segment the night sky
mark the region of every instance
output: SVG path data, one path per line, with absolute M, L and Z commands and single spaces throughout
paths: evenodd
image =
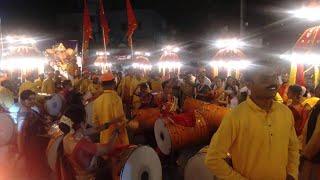
M 239 34 L 240 0 L 133 0 L 132 3 L 135 9 L 151 9 L 156 11 L 167 20 L 168 26 L 168 31 L 176 31 L 178 36 L 174 37 L 179 41 L 201 41 L 209 39 L 219 35 L 227 26 L 230 33 Z M 43 35 L 47 35 L 54 38 L 55 18 L 57 14 L 62 13 L 82 12 L 82 2 L 79 0 L 0 0 L 0 16 L 2 17 L 4 33 L 22 32 Z M 264 38 L 267 44 L 271 43 L 273 48 L 289 48 L 292 44 L 297 36 L 307 25 L 288 19 L 288 15 L 283 12 L 300 4 L 298 0 L 247 0 L 246 11 L 246 22 L 248 22 L 246 38 Z M 125 9 L 125 0 L 105 0 L 106 14 L 108 11 Z

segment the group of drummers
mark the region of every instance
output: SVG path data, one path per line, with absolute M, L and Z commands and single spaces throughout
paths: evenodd
M 196 73 L 187 72 L 179 76 L 173 72 L 165 79 L 157 72 L 147 73 L 141 70 L 129 69 L 124 73 L 108 72 L 100 74 L 95 74 L 85 71 L 69 80 L 64 78 L 59 71 L 50 71 L 35 78 L 31 75 L 25 77 L 19 87 L 12 81 L 8 79 L 2 80 L 0 88 L 0 103 L 1 113 L 10 114 L 12 107 L 18 101 L 18 112 L 13 121 L 17 123 L 15 136 L 5 146 L 10 148 L 9 152 L 4 160 L 8 161 L 7 166 L 0 167 L 0 177 L 16 177 L 19 164 L 24 164 L 20 170 L 24 172 L 25 179 L 96 179 L 109 177 L 114 180 L 118 175 L 112 171 L 114 161 L 113 156 L 122 150 L 130 147 L 127 121 L 133 119 L 138 109 L 159 108 L 162 115 L 179 113 L 186 98 L 192 98 L 230 108 L 237 108 L 241 102 L 247 102 L 253 90 L 244 81 L 229 77 L 224 79 L 219 77 L 210 78 L 201 67 Z M 313 126 L 313 131 L 307 133 L 310 138 L 313 132 L 319 133 L 319 123 L 316 122 L 319 112 L 320 85 L 316 87 L 314 91 L 307 91 L 304 87 L 297 85 L 288 86 L 288 80 L 284 74 L 279 92 L 273 96 L 273 100 L 287 105 L 292 112 L 295 122 L 294 126 L 296 134 L 301 137 L 306 126 Z M 63 139 L 58 150 L 58 159 L 53 169 L 49 167 L 47 150 L 51 139 L 63 135 Z M 313 136 L 312 144 L 308 146 L 307 152 L 316 149 L 314 142 L 319 142 L 319 138 L 315 141 Z M 308 156 L 309 160 L 319 166 L 318 156 Z M 58 96 L 61 101 L 61 105 L 55 101 L 48 103 L 54 96 Z M 212 157 L 208 157 L 206 162 L 208 166 L 212 165 Z M 90 103 L 91 111 L 85 109 Z M 220 143 L 220 139 L 216 140 L 212 144 Z M 218 172 L 215 168 L 208 168 L 214 172 Z M 237 177 L 221 173 L 226 177 Z M 269 86 L 270 91 L 277 87 Z M 58 113 L 50 113 L 58 109 Z M 15 152 L 14 159 L 11 152 Z M 218 134 L 223 135 L 222 130 Z

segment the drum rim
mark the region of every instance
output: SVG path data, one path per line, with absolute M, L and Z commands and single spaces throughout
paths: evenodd
M 4 146 L 9 145 L 12 141 L 14 137 L 15 133 L 15 124 L 13 120 L 10 116 L 11 115 L 9 115 L 5 113 L 0 113 L 0 116 L 8 117 L 5 119 L 8 120 L 11 122 L 10 125 L 12 129 L 11 136 L 12 137 L 8 138 L 8 141 L 3 143 L 2 145 L 2 142 L 0 142 L 0 146 Z
M 162 171 L 162 167 L 160 159 L 158 155 L 154 150 L 154 149 L 148 146 L 142 145 L 140 146 L 138 146 L 134 149 L 133 150 L 129 155 L 127 161 L 129 161 L 131 157 L 131 156 L 133 153 L 141 148 L 142 148 L 150 150 L 150 152 L 153 152 L 158 163 L 155 165 L 159 165 L 159 168 L 156 168 L 157 172 L 159 169 L 159 171 L 161 175 L 161 177 L 158 178 L 161 179 L 162 179 Z M 150 172 L 152 172 L 150 168 L 151 167 L 149 167 L 145 164 L 150 162 L 148 161 L 146 161 L 141 164 L 144 166 L 141 166 L 137 174 L 140 176 L 141 176 L 143 172 L 148 171 L 150 175 Z M 126 168 L 128 166 L 126 162 L 120 172 L 120 178 L 122 179 L 123 172 Z
M 188 171 L 189 168 L 190 170 L 190 163 L 190 162 L 198 157 L 202 158 L 199 160 L 204 163 L 203 164 L 206 168 L 205 162 L 204 164 L 205 156 L 206 153 L 202 152 L 200 152 L 201 150 L 200 151 L 190 158 L 187 162 L 186 166 L 185 166 L 183 174 L 184 174 L 184 177 L 189 177 L 187 173 L 187 172 L 191 172 L 189 171 L 191 170 Z M 209 179 L 215 179 L 215 177 L 208 169 L 207 167 L 206 169 L 208 173 L 207 172 L 208 176 L 210 173 L 212 176 L 213 177 Z M 200 173 L 201 174 L 204 172 Z M 205 180 L 207 179 L 202 179 Z
M 154 133 L 157 145 L 160 150 L 163 154 L 168 155 L 172 152 L 172 141 L 169 130 L 166 126 L 166 123 L 165 125 L 164 119 L 160 118 L 158 118 L 155 123 L 154 128 Z M 168 141 L 169 148 L 168 146 L 168 151 L 163 149 L 164 148 L 160 146 L 158 142 L 159 142 L 160 139 L 160 142 L 165 142 L 165 141 L 161 139 L 158 135 L 158 134 L 163 131 L 161 131 L 156 128 L 157 127 L 159 126 L 163 126 L 166 132 L 165 132 L 169 137 L 170 138 L 166 138 L 169 142 Z M 159 124 L 160 122 L 161 124 L 161 125 Z
M 60 135 L 51 139 L 49 142 L 47 149 L 46 155 L 47 157 L 47 161 L 49 166 L 51 170 L 55 171 L 55 167 L 57 160 L 57 153 L 59 146 L 59 144 L 53 151 L 52 147 L 56 147 L 55 146 L 57 143 L 58 140 L 60 145 L 61 144 L 63 140 L 64 136 L 62 135 L 64 134 Z M 51 160 L 56 161 L 51 163 L 51 161 L 49 157 L 49 152 L 51 155 L 50 151 L 51 152 L 54 151 L 56 152 L 55 157 Z M 53 140 L 54 142 L 55 143 L 49 143 Z M 50 148 L 49 146 L 51 144 Z
M 45 109 L 48 114 L 52 116 L 56 116 L 61 112 L 55 113 L 50 113 L 48 109 L 48 103 L 51 99 L 52 100 L 53 97 L 57 97 L 58 96 L 60 100 L 61 104 L 61 106 L 60 111 L 61 111 L 63 107 L 63 103 L 64 101 L 62 95 L 58 94 L 53 94 L 49 100 L 45 101 L 44 106 Z

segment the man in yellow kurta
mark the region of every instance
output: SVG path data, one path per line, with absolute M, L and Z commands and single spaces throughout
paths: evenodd
M 116 91 L 114 91 L 115 85 L 115 81 L 113 76 L 110 72 L 102 75 L 100 79 L 103 89 L 103 94 L 98 97 L 93 103 L 93 120 L 95 124 L 99 125 L 103 125 L 112 121 L 117 121 L 123 123 L 123 127 L 120 129 L 120 133 L 116 142 L 117 145 L 125 145 L 129 144 L 127 132 L 125 126 L 126 121 L 125 114 L 123 110 L 122 102 Z M 100 133 L 100 143 L 108 143 L 116 127 L 112 125 L 107 129 Z
M 0 91 L 0 108 L 4 108 L 5 110 L 9 110 L 10 108 L 14 103 L 14 94 L 10 89 L 9 91 L 10 84 L 9 86 L 9 81 L 7 80 L 5 80 L 1 82 Z
M 31 90 L 35 92 L 36 92 L 36 88 L 35 84 L 34 84 L 31 76 L 30 75 L 26 77 L 24 82 L 20 85 L 19 90 L 19 96 L 21 93 L 22 92 L 26 90 Z
M 37 91 L 35 92 L 41 92 L 42 84 L 44 80 L 44 74 L 40 74 L 38 80 L 37 78 L 34 82 L 34 85 Z
M 128 70 L 128 71 L 124 78 L 123 77 L 119 85 L 117 90 L 119 95 L 120 95 L 124 103 L 128 104 L 131 100 L 129 99 L 131 98 L 130 94 L 130 90 L 131 82 L 133 78 L 133 76 L 131 70 Z
M 48 75 L 48 77 L 43 81 L 41 91 L 42 93 L 53 94 L 55 93 L 55 83 L 53 79 L 54 75 L 54 73 L 53 72 L 49 72 Z
M 84 72 L 83 76 L 80 81 L 80 93 L 85 94 L 88 90 L 90 84 L 92 83 L 90 79 L 89 78 L 89 74 L 88 72 Z
M 219 178 L 239 180 L 245 179 L 256 180 L 289 180 L 298 179 L 299 153 L 299 142 L 295 133 L 293 116 L 290 110 L 283 104 L 273 101 L 273 99 L 277 92 L 277 77 L 270 63 L 265 61 L 260 61 L 256 67 L 250 67 L 245 75 L 251 94 L 247 100 L 235 108 L 228 114 L 224 118 L 218 130 L 212 138 L 206 158 L 205 162 L 210 171 Z M 224 160 L 227 156 L 227 152 L 231 154 L 232 162 L 232 167 Z
M 103 91 L 103 89 L 100 83 L 99 82 L 99 77 L 93 77 L 92 83 L 88 86 L 88 90 L 94 97 L 100 95 Z

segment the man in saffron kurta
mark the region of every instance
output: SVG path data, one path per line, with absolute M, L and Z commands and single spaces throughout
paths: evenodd
M 98 125 L 102 125 L 111 121 L 117 119 L 122 122 L 123 122 L 124 126 L 120 129 L 120 133 L 116 141 L 116 145 L 125 145 L 129 144 L 127 132 L 125 126 L 126 120 L 121 99 L 118 95 L 116 91 L 114 91 L 115 85 L 114 77 L 111 73 L 107 73 L 102 75 L 100 79 L 104 90 L 102 95 L 101 95 L 95 100 L 93 105 L 94 117 L 94 123 Z M 108 129 L 101 132 L 100 137 L 100 143 L 108 143 L 112 134 L 117 129 L 112 124 Z
M 53 79 L 54 75 L 53 71 L 52 73 L 51 71 L 48 75 L 47 79 L 44 80 L 42 84 L 41 92 L 44 93 L 51 94 L 55 93 L 55 83 Z
M 231 111 L 223 120 L 218 130 L 212 138 L 205 162 L 207 166 L 218 178 L 239 180 L 243 179 L 258 180 L 292 180 L 298 178 L 299 155 L 299 144 L 294 127 L 293 117 L 289 109 L 283 104 L 273 101 L 273 99 L 277 92 L 277 77 L 275 72 L 270 66 L 269 62 L 258 62 L 261 64 L 254 67 L 250 67 L 245 77 L 248 83 L 251 94 L 249 98 Z M 231 154 L 233 167 L 229 166 L 225 160 L 227 153 Z

